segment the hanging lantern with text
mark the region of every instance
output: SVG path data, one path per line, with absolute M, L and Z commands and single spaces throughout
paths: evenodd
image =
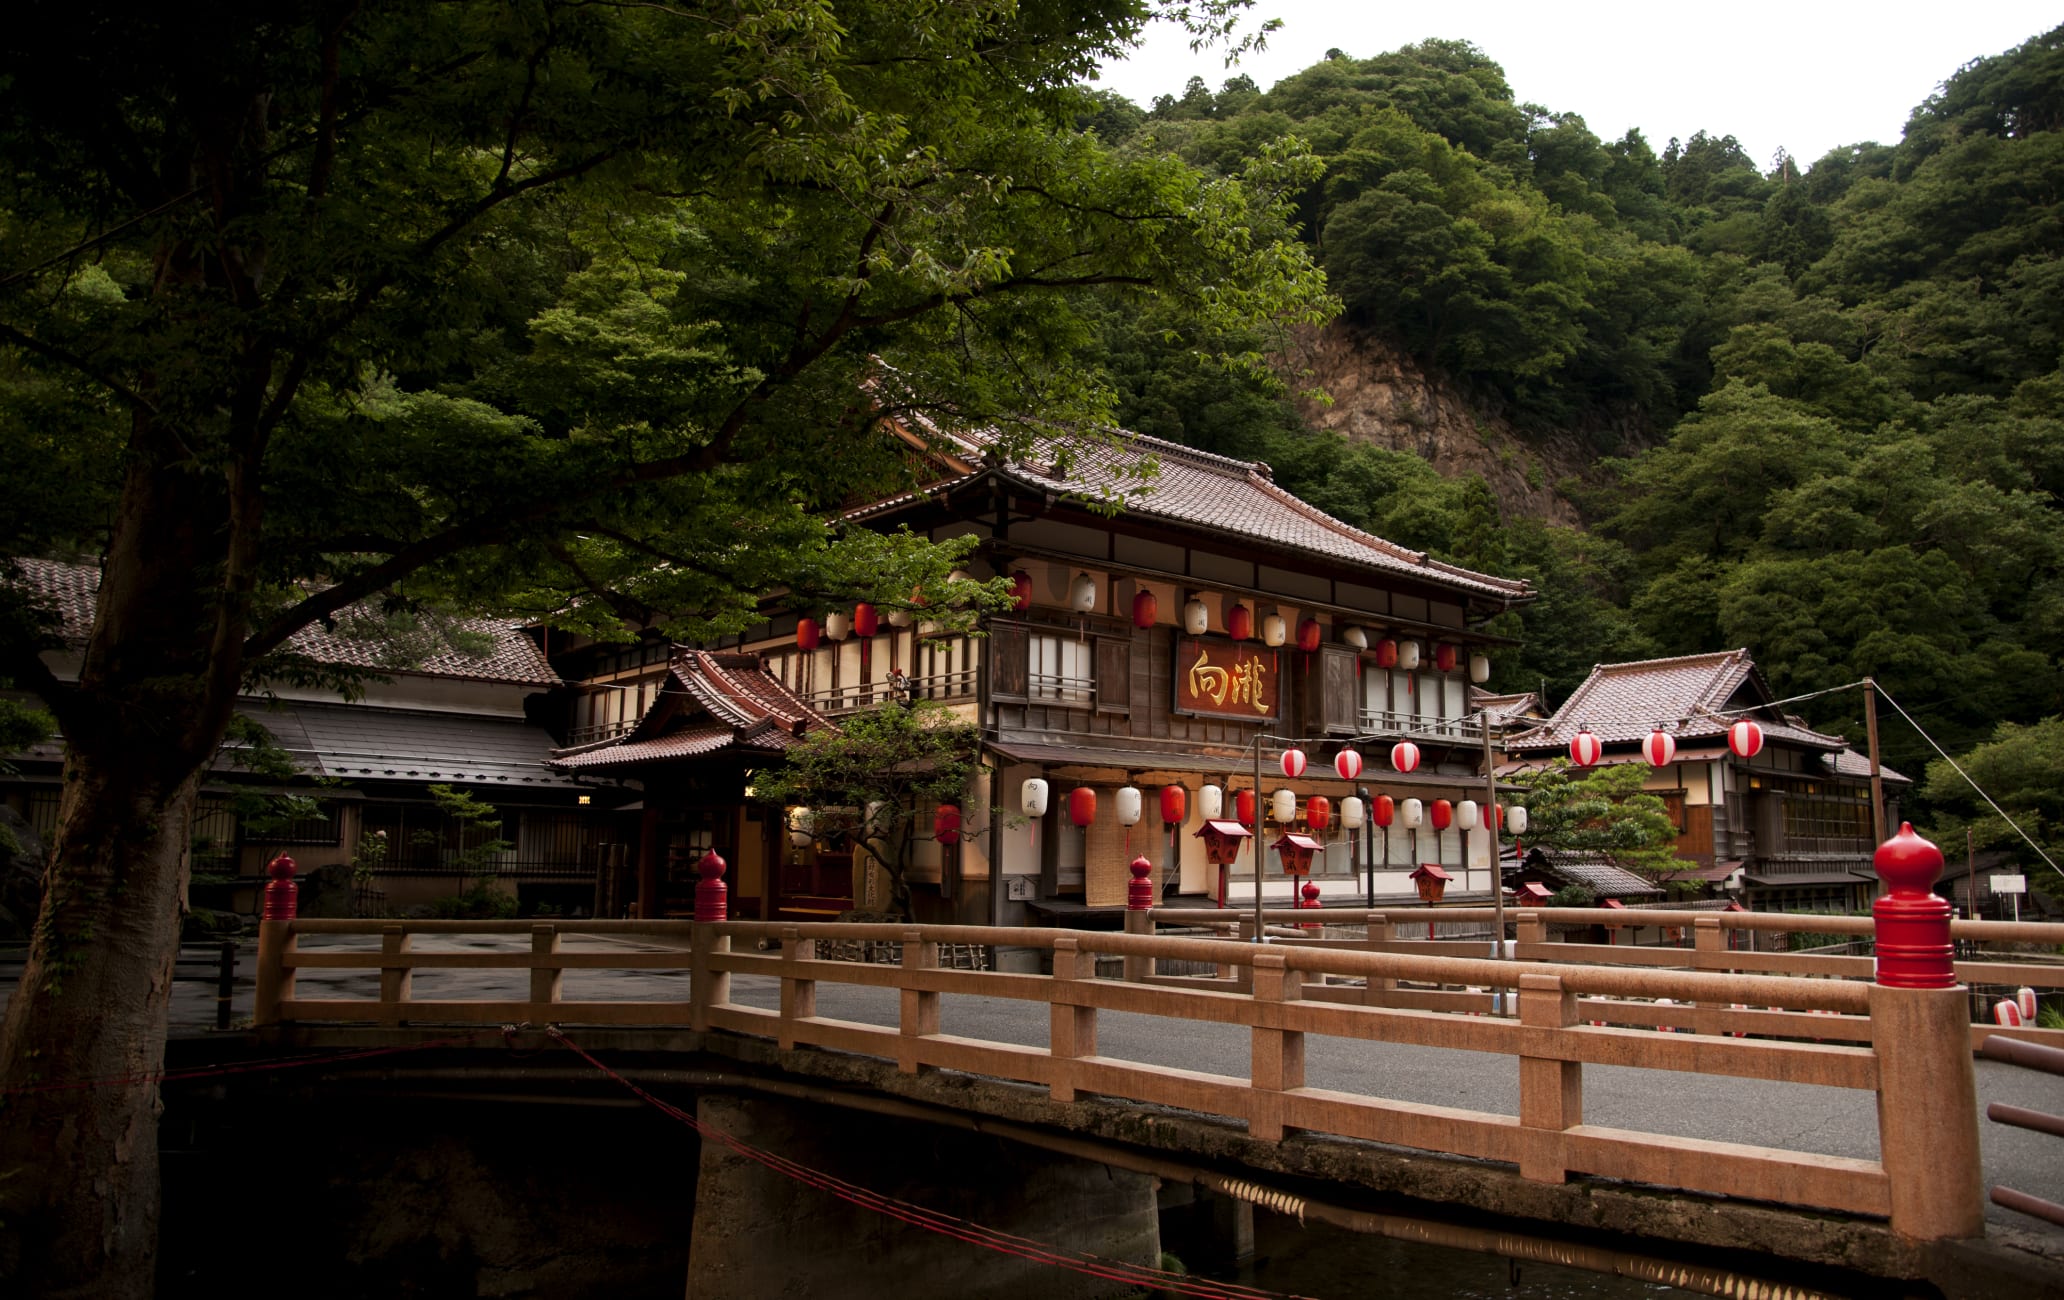
M 1296 779 L 1302 776 L 1307 766 L 1307 758 L 1301 749 L 1292 748 L 1284 751 L 1280 759 L 1280 767 L 1286 777 Z
M 1397 811 L 1395 799 L 1388 795 L 1378 795 L 1372 800 L 1371 817 L 1376 827 L 1388 829 L 1396 819 Z
M 1515 805 L 1508 811 L 1505 818 L 1506 826 L 1510 833 L 1515 836 L 1523 835 L 1526 831 L 1528 826 L 1528 809 L 1522 805 Z
M 1279 823 L 1287 824 L 1296 820 L 1297 802 L 1295 793 L 1287 788 L 1280 788 L 1271 795 L 1271 819 Z
M 1183 824 L 1187 819 L 1188 792 L 1185 787 L 1179 784 L 1171 784 L 1162 786 L 1159 795 L 1160 816 L 1164 824 L 1175 825 Z
M 1402 773 L 1409 773 L 1417 769 L 1420 763 L 1420 748 L 1408 740 L 1394 745 L 1391 754 L 1391 762 L 1394 769 Z
M 1201 820 L 1217 820 L 1223 816 L 1224 808 L 1224 791 L 1221 786 L 1214 784 L 1207 784 L 1200 787 L 1198 798 L 1198 812 Z
M 1375 644 L 1376 661 L 1379 668 L 1390 669 L 1397 667 L 1399 659 L 1399 651 L 1398 642 L 1391 638 L 1379 638 Z
M 1265 645 L 1273 648 L 1282 646 L 1287 639 L 1288 631 L 1286 622 L 1280 614 L 1271 613 L 1262 620 L 1262 638 Z
M 1465 832 L 1472 832 L 1478 829 L 1480 824 L 1480 807 L 1474 800 L 1464 800 L 1455 806 L 1455 823 L 1459 829 Z
M 1416 830 L 1424 824 L 1424 806 L 1421 800 L 1414 798 L 1409 798 L 1402 801 L 1397 807 L 1398 823 L 1408 830 Z
M 1358 778 L 1363 768 L 1363 760 L 1358 751 L 1348 748 L 1340 751 L 1336 756 L 1334 764 L 1337 773 L 1342 780 L 1353 781 Z
M 1490 660 L 1486 654 L 1477 651 L 1469 656 L 1468 669 L 1471 682 L 1481 685 L 1488 681 L 1491 670 Z
M 1141 791 L 1137 787 L 1127 786 L 1119 789 L 1115 796 L 1115 807 L 1117 819 L 1121 826 L 1130 827 L 1138 823 L 1142 818 L 1143 804 Z
M 1369 639 L 1364 629 L 1358 626 L 1349 626 L 1342 629 L 1340 635 L 1342 643 L 1358 651 L 1365 650 L 1369 647 Z
M 1421 646 L 1417 640 L 1404 640 L 1399 643 L 1398 660 L 1397 667 L 1402 670 L 1411 671 L 1419 668 L 1421 661 Z
M 1084 571 L 1078 574 L 1071 585 L 1070 592 L 1070 606 L 1074 611 L 1085 613 L 1094 611 L 1097 603 L 1097 580 Z
M 1729 728 L 1728 737 L 1730 751 L 1739 758 L 1747 759 L 1755 756 L 1762 749 L 1764 737 L 1762 727 L 1753 721 L 1743 720 L 1735 723 Z
M 1323 833 L 1331 824 L 1331 803 L 1327 797 L 1320 795 L 1311 795 L 1306 802 L 1306 824 L 1313 833 Z
M 1659 724 L 1642 743 L 1642 753 L 1651 766 L 1659 768 L 1667 766 L 1673 761 L 1676 751 L 1676 744 L 1673 738 L 1664 732 Z
M 842 611 L 830 611 L 825 618 L 824 635 L 833 642 L 843 642 L 851 634 L 851 618 Z
M 1251 610 L 1244 604 L 1236 604 L 1226 611 L 1225 619 L 1227 634 L 1233 640 L 1244 641 L 1252 638 L 1254 629 Z
M 1192 598 L 1186 602 L 1183 608 L 1183 624 L 1185 632 L 1194 636 L 1204 635 L 1208 630 L 1209 623 L 1208 608 L 1201 599 Z
M 1569 755 L 1572 763 L 1580 768 L 1594 765 L 1601 756 L 1602 748 L 1596 736 L 1586 727 L 1580 729 L 1569 743 Z
M 1435 831 L 1444 831 L 1452 825 L 1454 812 L 1453 806 L 1446 798 L 1433 801 L 1430 810 L 1430 823 Z
M 1158 620 L 1158 599 L 1153 590 L 1143 587 L 1135 594 L 1132 604 L 1132 621 L 1137 628 L 1152 628 Z
M 1049 787 L 1047 781 L 1037 778 L 1031 778 L 1024 781 L 1021 788 L 1021 810 L 1026 817 L 1036 819 L 1044 816 L 1049 807 Z

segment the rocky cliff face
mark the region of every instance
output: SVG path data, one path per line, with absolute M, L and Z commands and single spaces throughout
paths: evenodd
M 1504 416 L 1487 413 L 1446 380 L 1426 371 L 1416 361 L 1379 340 L 1363 337 L 1338 321 L 1300 337 L 1284 360 L 1284 372 L 1295 390 L 1320 389 L 1331 396 L 1331 405 L 1300 398 L 1299 411 L 1313 426 L 1334 430 L 1350 438 L 1421 456 L 1445 475 L 1481 474 L 1508 516 L 1530 516 L 1569 526 L 1579 522 L 1575 506 L 1556 489 L 1562 480 L 1592 475 L 1597 455 L 1587 440 L 1573 431 L 1521 435 Z

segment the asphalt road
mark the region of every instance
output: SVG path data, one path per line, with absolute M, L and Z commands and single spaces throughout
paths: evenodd
M 1663 1134 L 1748 1143 L 1817 1153 L 1875 1159 L 1879 1150 L 1874 1095 L 1856 1090 L 1592 1065 L 1583 1070 L 1586 1122 Z M 1307 1082 L 1311 1086 L 1508 1115 L 1518 1114 L 1518 1064 L 1516 1058 L 1448 1049 L 1346 1041 L 1313 1035 L 1307 1039 Z M 1249 1056 L 1246 1029 L 1104 1011 L 1097 1022 L 1100 1054 L 1166 1066 L 1244 1076 Z M 2064 1140 L 1980 1120 L 1987 1187 L 2002 1184 L 2064 1204 Z M 1049 1027 L 1045 1005 L 1002 999 L 948 996 L 941 1001 L 941 1028 L 947 1033 L 1025 1045 L 1044 1045 Z M 562 995 L 569 1000 L 687 1000 L 687 972 L 567 972 Z M 1980 1106 L 1997 1101 L 2064 1115 L 2064 1078 L 1980 1059 L 1975 1063 Z M 416 974 L 413 994 L 421 999 L 528 997 L 527 975 L 521 972 L 441 971 Z M 896 992 L 819 982 L 819 1015 L 888 1027 L 898 1023 Z M 303 997 L 376 997 L 377 976 L 319 969 L 298 977 Z M 175 985 L 175 1033 L 204 1033 L 214 1020 L 213 986 L 183 982 Z M 416 951 L 477 951 L 528 947 L 528 936 L 417 937 Z M 778 1005 L 778 982 L 765 976 L 735 976 L 732 998 L 743 1005 L 771 1009 Z M 2064 1240 L 2064 1231 L 1988 1204 L 1989 1220 Z M 653 945 L 584 935 L 566 940 L 568 950 L 646 950 Z M 238 1018 L 249 1017 L 251 962 L 246 954 L 233 1011 Z M 303 940 L 307 947 L 372 947 L 365 941 L 322 937 Z

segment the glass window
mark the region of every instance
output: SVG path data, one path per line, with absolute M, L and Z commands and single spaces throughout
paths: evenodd
M 1032 698 L 1088 703 L 1092 696 L 1094 684 L 1090 645 L 1085 641 L 1052 634 L 1033 633 L 1029 638 L 1029 691 Z

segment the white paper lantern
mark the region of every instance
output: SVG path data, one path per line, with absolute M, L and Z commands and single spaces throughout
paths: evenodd
M 1287 788 L 1280 788 L 1271 795 L 1271 816 L 1275 822 L 1287 824 L 1295 820 L 1297 809 L 1297 797 L 1294 791 Z
M 1406 671 L 1416 670 L 1421 664 L 1421 646 L 1417 640 L 1404 640 L 1399 642 L 1398 651 L 1398 669 Z
M 1478 829 L 1480 823 L 1479 806 L 1474 800 L 1463 800 L 1456 807 L 1456 824 L 1464 833 Z
M 1369 642 L 1366 631 L 1358 626 L 1348 626 L 1341 631 L 1341 639 L 1343 643 L 1357 650 L 1364 650 L 1368 648 Z
M 1365 805 L 1359 797 L 1349 796 L 1343 798 L 1339 806 L 1341 823 L 1344 828 L 1351 831 L 1362 828 L 1366 819 Z
M 886 619 L 891 627 L 900 628 L 908 628 L 913 621 L 913 616 L 910 610 L 899 608 L 892 608 L 886 612 Z
M 1125 786 L 1116 791 L 1115 802 L 1117 818 L 1121 826 L 1129 827 L 1138 823 L 1142 815 L 1142 793 L 1137 787 Z
M 1397 823 L 1408 829 L 1416 830 L 1424 824 L 1424 807 L 1422 801 L 1416 798 L 1408 798 L 1397 805 Z
M 1528 812 L 1524 806 L 1516 805 L 1508 808 L 1505 815 L 1505 821 L 1507 829 L 1512 835 L 1517 836 L 1525 833 L 1528 825 Z
M 791 831 L 789 837 L 792 844 L 798 848 L 808 848 L 812 842 L 812 836 L 808 831 L 797 829 Z
M 849 637 L 851 629 L 850 615 L 843 611 L 832 611 L 827 614 L 824 624 L 824 634 L 830 641 L 841 642 Z
M 1078 612 L 1092 612 L 1097 606 L 1097 581 L 1085 572 L 1078 575 L 1071 585 L 1070 600 L 1071 608 Z
M 1270 647 L 1281 647 L 1287 641 L 1288 627 L 1286 620 L 1279 614 L 1272 613 L 1263 619 L 1262 628 L 1264 644 Z
M 1201 599 L 1192 598 L 1183 606 L 1183 627 L 1189 635 L 1200 636 L 1208 632 L 1209 622 L 1208 608 Z
M 1207 821 L 1221 819 L 1224 809 L 1224 792 L 1221 786 L 1214 784 L 1206 784 L 1200 788 L 1198 796 L 1198 811 L 1200 819 Z
M 1026 816 L 1035 818 L 1043 816 L 1047 812 L 1049 805 L 1049 785 L 1044 779 L 1032 778 L 1024 782 L 1021 789 L 1021 808 Z
M 1468 664 L 1469 679 L 1474 683 L 1481 684 L 1486 683 L 1490 675 L 1490 662 L 1487 655 L 1480 652 L 1471 653 Z

